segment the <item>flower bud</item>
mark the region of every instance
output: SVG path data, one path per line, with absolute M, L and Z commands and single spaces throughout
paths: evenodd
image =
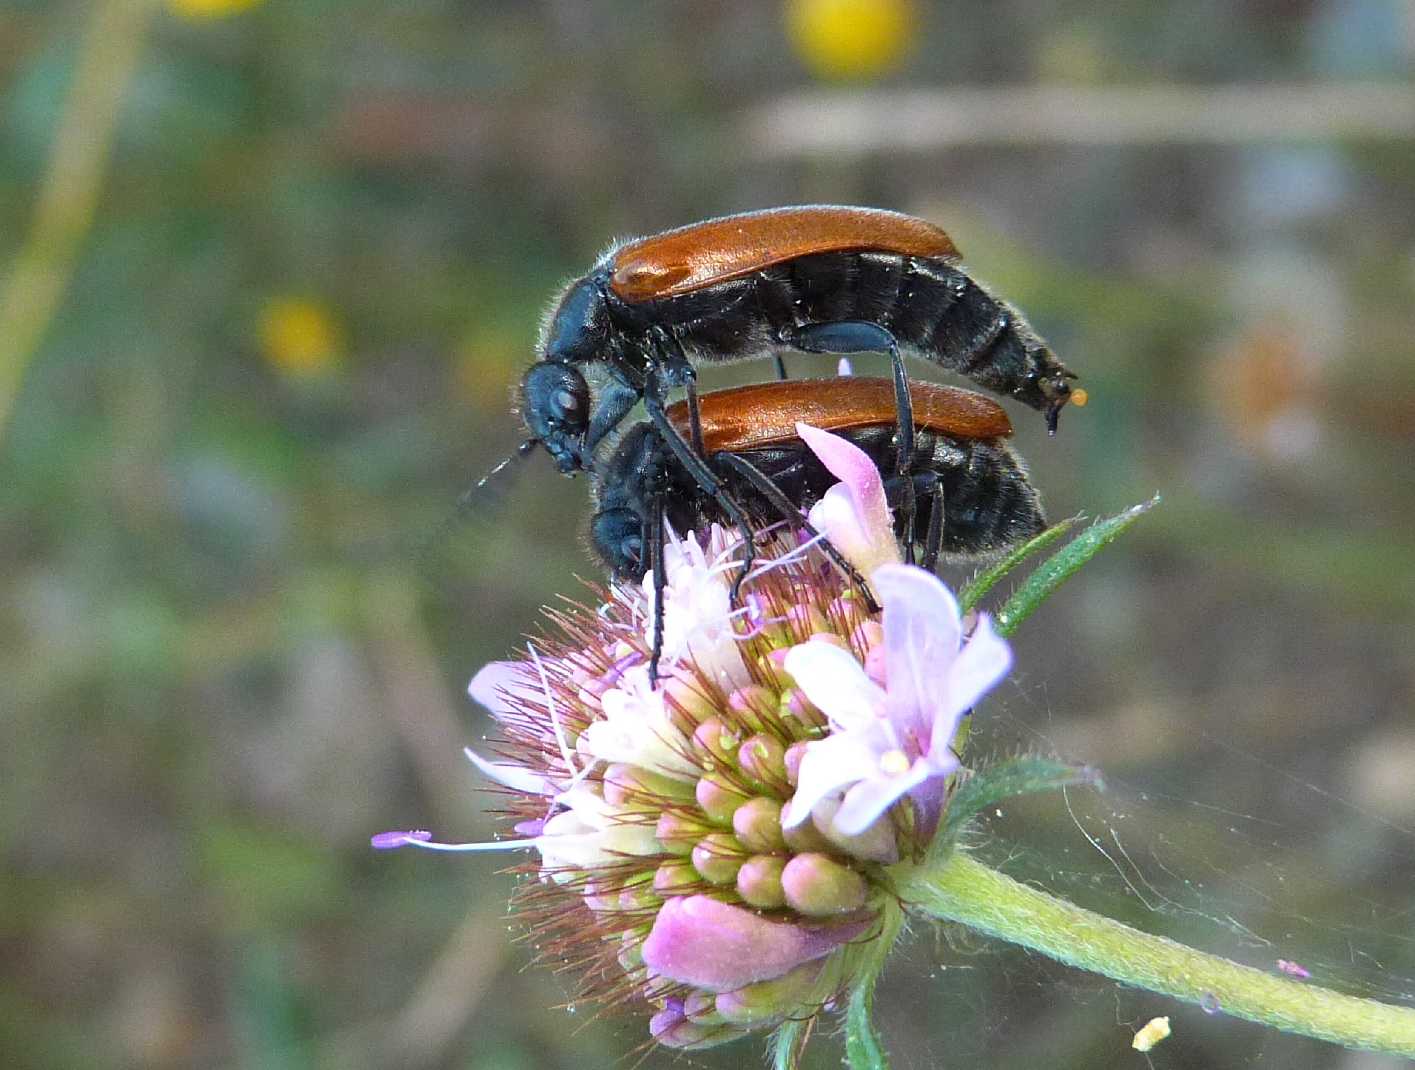
M 658 818 L 655 834 L 657 839 L 668 853 L 686 856 L 691 853 L 693 847 L 701 838 L 712 830 L 711 826 L 676 810 L 665 810 Z
M 779 791 L 786 787 L 785 746 L 777 736 L 768 734 L 758 734 L 748 739 L 738 750 L 738 762 L 740 767 L 758 789 Z
M 781 825 L 782 804 L 774 799 L 766 797 L 756 797 L 740 805 L 733 815 L 732 822 L 737 838 L 748 850 L 760 853 L 768 853 L 785 850 L 786 844 Z
M 721 774 L 715 773 L 698 778 L 695 790 L 696 801 L 703 812 L 711 821 L 722 824 L 729 824 L 733 819 L 733 814 L 750 796 L 732 783 Z
M 807 852 L 826 853 L 833 849 L 832 843 L 816 826 L 812 821 L 807 820 L 795 826 L 783 828 L 783 835 L 788 848 L 795 853 L 803 853 Z
M 705 1025 L 690 1021 L 685 1017 L 681 1001 L 671 999 L 666 1007 L 654 1015 L 649 1024 L 650 1036 L 665 1046 L 685 1050 L 696 1050 L 718 1045 L 745 1035 L 745 1030 L 729 1025 Z
M 690 786 L 685 780 L 671 778 L 644 768 L 624 763 L 614 763 L 607 766 L 603 774 L 603 793 L 606 801 L 615 807 L 658 805 L 666 798 L 678 801 L 686 801 Z
M 684 997 L 682 1003 L 683 1015 L 690 1020 L 701 1025 L 715 1025 L 722 1024 L 724 1020 L 716 1010 L 715 1003 L 716 997 L 711 993 L 695 990 Z
M 662 904 L 662 897 L 655 892 L 650 881 L 641 881 L 633 885 L 622 889 L 619 894 L 616 909 L 624 913 L 654 911 Z
M 860 873 L 820 853 L 797 854 L 786 865 L 782 874 L 782 884 L 788 905 L 807 917 L 826 917 L 854 912 L 865 904 L 868 886 Z
M 716 704 L 697 679 L 676 673 L 663 680 L 662 685 L 666 702 L 670 708 L 676 710 L 694 726 L 713 716 L 717 708 Z
M 741 741 L 739 734 L 732 729 L 718 716 L 708 718 L 699 724 L 693 734 L 694 748 L 699 754 L 720 764 L 730 764 L 735 752 Z
M 821 727 L 827 724 L 826 716 L 806 697 L 804 692 L 798 688 L 791 688 L 782 693 L 781 706 L 781 715 L 783 719 L 793 719 L 803 725 L 810 727 Z
M 821 973 L 821 962 L 810 962 L 798 967 L 781 977 L 718 995 L 715 1002 L 717 1012 L 726 1021 L 749 1028 L 760 1026 L 784 1019 L 805 1002 Z
M 734 690 L 728 698 L 728 708 L 739 716 L 741 723 L 757 731 L 772 723 L 776 714 L 779 699 L 775 692 L 761 685 L 752 685 Z
M 784 762 L 788 781 L 793 788 L 798 784 L 799 770 L 801 761 L 805 755 L 808 741 L 802 741 L 793 744 L 787 748 L 784 757 Z
M 735 836 L 724 833 L 714 833 L 702 838 L 692 850 L 691 858 L 696 871 L 711 884 L 720 885 L 728 884 L 734 881 L 738 871 L 746 856 Z
M 765 910 L 776 909 L 784 906 L 786 901 L 781 876 L 787 860 L 783 857 L 770 855 L 756 855 L 744 862 L 738 871 L 735 886 L 745 902 L 754 907 Z
M 655 871 L 652 883 L 654 892 L 665 898 L 683 894 L 700 887 L 700 877 L 689 860 L 662 862 Z

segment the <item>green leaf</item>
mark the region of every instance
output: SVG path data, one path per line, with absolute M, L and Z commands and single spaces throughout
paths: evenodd
M 1103 548 L 1118 537 L 1161 500 L 1157 495 L 1148 501 L 1137 505 L 1116 516 L 1096 522 L 1048 559 L 1032 573 L 996 615 L 994 623 L 997 633 L 1004 637 L 1011 636 L 1024 621 L 1057 589 Z
M 888 1059 L 872 1021 L 872 1005 L 876 974 L 860 984 L 852 991 L 849 1002 L 846 1023 L 846 1055 L 850 1070 L 888 1070 Z
M 966 612 L 978 604 L 981 600 L 996 584 L 1025 559 L 1046 548 L 1058 540 L 1074 526 L 1079 517 L 1072 517 L 1063 520 L 1043 531 L 1009 553 L 994 565 L 977 576 L 960 591 L 958 600 L 962 612 Z
M 966 824 L 981 811 L 1008 798 L 1082 784 L 1103 786 L 1099 773 L 1091 767 L 1076 766 L 1050 759 L 1031 757 L 1017 757 L 997 763 L 973 775 L 960 786 L 948 803 L 943 825 L 929 853 L 936 857 L 940 851 L 951 849 Z

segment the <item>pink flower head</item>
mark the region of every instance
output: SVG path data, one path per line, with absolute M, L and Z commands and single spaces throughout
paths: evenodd
M 800 422 L 796 426 L 797 433 L 822 463 L 839 481 L 807 513 L 810 523 L 868 579 L 879 566 L 900 561 L 893 520 L 877 465 L 865 452 L 844 438 Z
M 795 794 L 783 819 L 786 827 L 797 827 L 816 811 L 830 811 L 827 831 L 849 838 L 865 832 L 898 800 L 909 794 L 927 819 L 937 818 L 947 779 L 960 765 L 951 745 L 962 718 L 1009 670 L 1012 657 L 1007 643 L 995 634 L 987 617 L 981 617 L 973 634 L 964 643 L 958 603 L 935 576 L 911 565 L 881 565 L 869 578 L 883 607 L 884 687 L 875 681 L 851 652 L 835 644 L 808 642 L 793 647 L 785 657 L 785 669 L 805 694 L 829 719 L 830 734 L 805 746 Z

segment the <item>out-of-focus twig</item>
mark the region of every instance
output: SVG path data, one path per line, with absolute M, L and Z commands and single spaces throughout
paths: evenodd
M 103 0 L 95 7 L 56 134 L 49 162 L 39 190 L 32 228 L 16 256 L 0 297 L 0 437 L 4 432 L 27 366 L 59 307 L 84 239 L 90 228 L 123 97 L 137 65 L 150 20 L 157 9 L 156 0 Z
M 483 906 L 471 910 L 414 988 L 401 1009 L 389 1019 L 359 1025 L 330 1036 L 320 1043 L 317 1065 L 356 1070 L 395 1066 L 413 1069 L 443 1063 L 449 1048 L 481 1003 L 509 955 L 510 944 L 505 939 L 488 939 L 488 932 L 500 935 L 504 928 L 504 916 Z
M 784 95 L 745 113 L 740 128 L 757 155 L 769 158 L 933 151 L 959 145 L 1223 143 L 1346 138 L 1397 140 L 1415 139 L 1415 90 L 1403 84 L 1334 84 L 1277 86 L 952 89 L 899 91 L 827 90 Z

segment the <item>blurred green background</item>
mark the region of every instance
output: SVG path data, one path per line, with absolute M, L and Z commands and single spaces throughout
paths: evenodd
M 993 816 L 980 850 L 1010 871 L 1142 926 L 1265 966 L 1287 957 L 1344 990 L 1415 1002 L 1415 530 L 1415 7 L 1401 0 L 1191 0 L 1187 3 L 684 2 L 397 0 L 10 0 L 0 4 L 0 1059 L 5 1067 L 455 1067 L 470 1070 L 630 1066 L 645 1024 L 556 1008 L 572 990 L 513 942 L 494 858 L 370 853 L 366 837 L 386 827 L 430 826 L 449 839 L 488 839 L 497 827 L 459 750 L 490 727 L 463 695 L 466 679 L 535 624 L 537 607 L 595 574 L 582 542 L 587 490 L 535 459 L 500 506 L 450 525 L 457 495 L 519 440 L 509 403 L 546 301 L 610 239 L 747 208 L 815 201 L 879 205 L 925 215 L 953 233 L 971 269 L 1024 308 L 1093 395 L 1049 441 L 1036 414 L 1016 410 L 1017 438 L 1054 515 L 1113 512 L 1160 490 L 1166 503 L 1035 617 L 1017 640 L 1018 672 L 978 719 L 981 756 L 1031 749 L 1100 765 L 1112 783 L 1107 795 L 1036 800 Z M 1153 1067 L 1394 1067 L 1399 1061 L 1347 1053 L 1134 993 L 965 935 L 920 933 L 886 976 L 880 1014 L 897 1067 L 1085 1068 L 1140 1065 L 1129 1037 L 1150 1015 L 1171 1013 L 1176 1034 L 1149 1054 Z M 760 1064 L 760 1047 L 745 1043 L 690 1060 L 713 1068 Z M 837 1040 L 823 1034 L 809 1065 L 838 1066 Z M 654 1051 L 643 1067 L 685 1064 Z

